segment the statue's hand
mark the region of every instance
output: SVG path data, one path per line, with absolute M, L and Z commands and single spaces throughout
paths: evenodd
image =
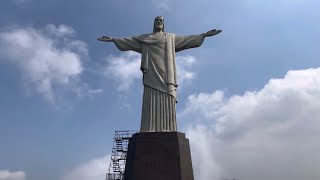
M 206 33 L 205 32 L 205 37 L 213 36 L 218 34 L 222 32 L 222 30 L 218 30 L 215 29 L 211 30 Z
M 114 40 L 115 39 L 109 36 L 103 36 L 100 38 L 96 38 L 100 41 L 109 42 L 113 42 Z

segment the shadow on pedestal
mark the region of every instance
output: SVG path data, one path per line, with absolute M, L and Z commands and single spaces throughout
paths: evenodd
M 184 133 L 174 132 L 141 132 L 133 135 L 129 142 L 125 172 L 124 179 L 127 180 L 194 180 L 191 158 L 189 143 L 189 140 L 186 138 Z

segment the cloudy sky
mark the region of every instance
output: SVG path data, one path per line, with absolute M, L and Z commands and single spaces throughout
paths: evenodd
M 105 35 L 116 37 L 127 37 L 151 32 L 154 18 L 158 15 L 165 17 L 165 31 L 185 35 L 202 33 L 215 28 L 224 30 L 220 35 L 206 39 L 201 48 L 186 50 L 177 54 L 179 90 L 179 102 L 177 106 L 178 129 L 190 139 L 195 180 L 222 180 L 235 178 L 242 180 L 311 180 L 320 179 L 320 140 L 320 23 L 319 0 L 186 0 L 67 0 L 1 0 L 0 9 L 0 180 L 103 180 L 107 171 L 112 145 L 112 140 L 115 130 L 138 130 L 140 125 L 141 105 L 143 89 L 139 67 L 141 55 L 131 52 L 121 52 L 111 43 L 98 42 L 95 38 Z

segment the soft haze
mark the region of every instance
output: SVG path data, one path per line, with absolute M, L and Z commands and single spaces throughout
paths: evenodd
M 190 140 L 195 179 L 200 180 L 216 179 L 279 180 L 309 180 L 320 179 L 319 137 L 320 133 L 320 16 L 318 0 L 227 0 L 223 1 L 209 0 L 196 1 L 170 0 L 135 1 L 125 0 L 54 0 L 9 0 L 1 2 L 0 10 L 0 81 L 2 85 L 0 89 L 0 180 L 99 180 L 103 179 L 108 169 L 114 130 L 138 130 L 140 125 L 141 106 L 143 89 L 140 68 L 140 55 L 133 52 L 121 52 L 111 43 L 98 42 L 96 38 L 106 35 L 117 37 L 125 37 L 152 32 L 154 18 L 159 15 L 165 17 L 165 31 L 180 34 L 199 34 L 215 28 L 224 30 L 217 36 L 207 38 L 200 48 L 187 50 L 177 54 L 178 83 L 179 81 L 177 110 L 178 130 L 184 132 Z

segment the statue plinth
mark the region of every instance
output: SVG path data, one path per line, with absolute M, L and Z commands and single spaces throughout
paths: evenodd
M 125 170 L 125 180 L 194 180 L 191 158 L 189 143 L 189 140 L 186 138 L 184 133 L 176 132 L 141 132 L 133 135 L 129 142 L 126 165 Z

